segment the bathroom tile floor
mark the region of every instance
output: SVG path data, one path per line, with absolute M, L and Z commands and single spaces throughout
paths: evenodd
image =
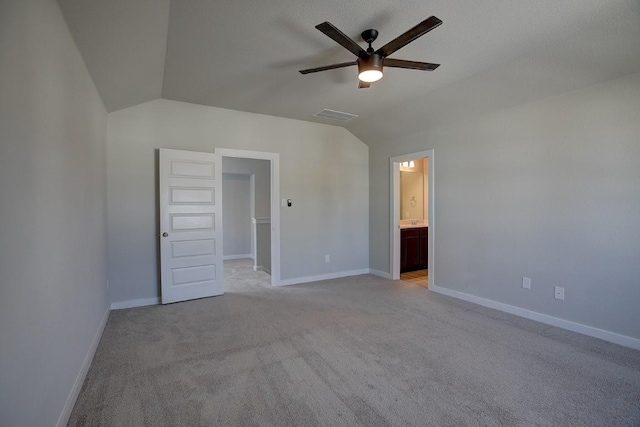
M 423 270 L 419 270 L 403 273 L 402 272 L 400 276 L 400 280 L 416 284 L 425 288 L 428 288 L 428 269 Z

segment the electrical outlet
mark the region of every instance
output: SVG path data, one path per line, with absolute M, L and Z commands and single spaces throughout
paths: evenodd
M 556 286 L 555 289 L 555 299 L 562 300 L 566 299 L 565 298 L 564 289 L 565 288 Z
M 326 254 L 328 255 L 325 255 L 325 262 L 328 263 L 330 262 L 330 255 Z
M 525 289 L 531 289 L 531 279 L 527 277 L 522 277 L 522 287 Z

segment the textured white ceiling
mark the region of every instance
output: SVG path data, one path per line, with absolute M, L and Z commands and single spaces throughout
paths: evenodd
M 380 144 L 439 125 L 467 119 L 492 111 L 533 101 L 640 71 L 640 3 L 636 0 L 490 0 L 478 1 L 424 0 L 390 1 L 279 0 L 275 1 L 170 0 L 58 0 L 109 112 L 160 97 L 181 101 L 331 124 L 339 124 L 311 116 L 325 107 L 361 116 L 343 125 L 369 145 Z M 433 14 L 445 23 L 392 55 L 396 58 L 439 63 L 443 66 L 432 72 L 385 68 L 385 77 L 369 89 L 357 89 L 357 69 L 353 67 L 302 76 L 296 70 L 355 59 L 351 54 L 313 27 L 327 19 L 359 43 L 359 32 L 374 27 L 381 33 L 373 48 L 379 47 Z

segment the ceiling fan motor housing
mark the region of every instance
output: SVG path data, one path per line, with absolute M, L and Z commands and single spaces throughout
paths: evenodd
M 383 57 L 380 55 L 375 53 L 366 58 L 358 58 L 357 63 L 358 61 L 358 68 L 360 73 L 366 70 L 377 70 L 382 72 L 383 64 Z

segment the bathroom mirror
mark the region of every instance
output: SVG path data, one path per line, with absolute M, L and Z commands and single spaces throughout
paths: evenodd
M 401 187 L 400 191 L 401 205 L 401 219 L 421 220 L 424 219 L 424 179 L 422 170 L 420 171 L 400 171 Z
M 416 159 L 411 161 L 407 161 L 400 164 L 400 220 L 425 220 L 428 224 L 428 159 Z

